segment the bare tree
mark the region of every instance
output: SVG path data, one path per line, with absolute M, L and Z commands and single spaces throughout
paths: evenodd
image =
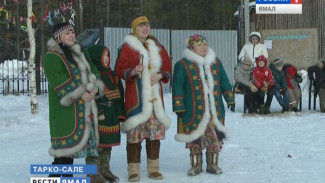
M 79 18 L 80 22 L 79 20 L 80 27 L 79 25 L 80 29 L 79 31 L 82 32 L 83 30 L 83 4 L 82 0 L 79 0 Z
M 33 17 L 32 12 L 32 8 L 33 0 L 28 0 L 27 7 L 27 24 L 28 34 L 30 46 L 30 52 L 28 62 L 28 72 L 30 83 L 31 106 L 31 113 L 34 114 L 38 113 L 38 101 L 36 93 L 37 93 L 36 83 L 35 70 L 35 54 L 36 48 L 34 32 L 32 25 L 32 21 Z

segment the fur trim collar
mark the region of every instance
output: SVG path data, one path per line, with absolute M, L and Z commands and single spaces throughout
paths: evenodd
M 199 65 L 212 65 L 214 63 L 216 56 L 215 52 L 209 46 L 208 49 L 207 56 L 203 57 L 197 54 L 191 50 L 187 48 L 184 50 L 183 55 L 184 57 L 192 62 L 197 63 Z
M 52 51 L 56 52 L 60 54 L 64 54 L 63 51 L 60 47 L 58 43 L 53 39 L 55 38 L 50 38 L 47 43 L 47 45 L 48 51 Z

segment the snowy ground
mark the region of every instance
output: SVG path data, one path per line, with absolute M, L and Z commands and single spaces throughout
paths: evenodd
M 303 111 L 300 116 L 294 114 L 263 116 L 242 116 L 242 95 L 236 96 L 236 113 L 226 110 L 226 125 L 231 134 L 230 138 L 226 140 L 219 163 L 224 173 L 220 175 L 212 175 L 204 172 L 194 177 L 187 176 L 187 172 L 190 166 L 189 157 L 189 151 L 184 148 L 185 144 L 174 141 L 174 136 L 176 132 L 176 116 L 172 111 L 170 94 L 165 95 L 165 105 L 168 113 L 171 117 L 173 122 L 171 127 L 161 145 L 161 170 L 165 178 L 160 181 L 154 181 L 148 178 L 146 170 L 146 161 L 145 148 L 143 148 L 141 168 L 141 182 L 180 183 L 255 183 L 325 183 L 325 115 L 314 111 L 308 111 L 308 94 L 303 92 Z M 50 144 L 48 124 L 48 106 L 46 96 L 39 96 L 40 106 L 40 113 L 34 116 L 30 115 L 29 96 L 0 96 L 0 183 L 28 183 L 30 176 L 30 164 L 51 164 L 52 158 L 47 154 Z M 122 135 L 122 141 L 121 146 L 113 148 L 112 155 L 113 159 L 111 163 L 112 171 L 120 177 L 121 182 L 127 182 L 126 144 L 125 135 Z M 270 111 L 277 112 L 281 110 L 275 98 Z M 83 164 L 85 160 L 79 159 L 74 164 Z M 204 156 L 204 171 L 206 165 Z

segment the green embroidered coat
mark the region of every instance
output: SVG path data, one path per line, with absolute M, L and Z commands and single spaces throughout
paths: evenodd
M 104 62 L 106 56 L 109 59 L 110 54 L 109 49 L 102 45 L 96 45 L 89 48 L 88 47 L 88 51 L 92 61 L 99 71 L 101 79 L 105 83 L 104 96 L 95 100 L 98 108 L 99 126 L 100 140 L 99 147 L 110 147 L 120 145 L 120 122 L 126 119 L 125 115 L 124 102 L 124 91 L 123 86 L 121 81 L 113 72 L 110 67 L 110 62 Z M 100 119 L 100 116 L 105 117 Z
M 206 57 L 200 56 L 188 49 L 184 50 L 184 58 L 177 62 L 174 67 L 173 80 L 173 111 L 177 113 L 178 117 L 178 127 L 177 129 L 178 133 L 175 137 L 176 141 L 187 142 L 191 142 L 197 139 L 203 135 L 208 124 L 212 120 L 218 130 L 224 132 L 227 136 L 227 132 L 224 126 L 225 118 L 225 110 L 222 98 L 224 97 L 228 105 L 234 103 L 234 99 L 230 82 L 220 60 L 215 55 L 214 51 L 209 47 Z
M 91 130 L 95 130 L 95 146 L 98 145 L 99 141 L 97 114 L 97 109 L 95 100 L 85 103 L 81 98 L 84 93 L 90 91 L 95 87 L 99 87 L 99 96 L 103 96 L 104 86 L 101 80 L 97 79 L 95 73 L 99 76 L 98 70 L 88 62 L 80 46 L 76 44 L 70 48 L 72 56 L 76 63 L 73 63 L 66 58 L 60 46 L 56 43 L 54 39 L 50 39 L 48 43 L 49 51 L 44 55 L 43 62 L 44 71 L 48 80 L 49 108 L 49 117 L 51 141 L 51 147 L 49 151 L 51 156 L 60 157 L 65 157 L 74 155 L 83 150 L 89 142 L 88 142 L 91 137 Z

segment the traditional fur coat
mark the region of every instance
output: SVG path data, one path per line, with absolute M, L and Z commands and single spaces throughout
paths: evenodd
M 43 61 L 43 67 L 49 84 L 48 88 L 49 98 L 49 115 L 51 142 L 52 146 L 49 151 L 50 155 L 56 157 L 65 157 L 70 156 L 83 149 L 88 142 L 90 135 L 91 128 L 94 128 L 96 136 L 97 146 L 99 141 L 97 111 L 95 100 L 85 103 L 81 98 L 84 93 L 90 91 L 95 87 L 99 87 L 99 92 L 98 96 L 104 96 L 104 85 L 102 81 L 96 77 L 95 73 L 98 74 L 98 70 L 89 63 L 79 44 L 73 45 L 70 49 L 74 63 L 66 58 L 63 51 L 60 46 L 56 43 L 54 39 L 50 39 L 47 43 L 49 50 L 45 55 Z
M 216 128 L 227 136 L 227 131 L 223 123 L 224 123 L 225 111 L 223 103 L 223 96 L 228 105 L 234 103 L 234 99 L 230 82 L 220 60 L 216 56 L 213 50 L 210 47 L 206 56 L 204 57 L 200 56 L 187 48 L 184 52 L 184 58 L 179 61 L 175 64 L 173 76 L 173 111 L 177 113 L 178 117 L 178 133 L 175 137 L 176 140 L 182 142 L 191 142 L 203 136 L 208 124 L 212 120 Z
M 119 55 L 116 63 L 115 70 L 116 74 L 121 78 L 125 80 L 126 89 L 125 92 L 125 106 L 127 119 L 121 126 L 121 131 L 125 132 L 130 130 L 147 121 L 152 114 L 156 116 L 159 122 L 162 123 L 165 128 L 168 129 L 171 121 L 164 109 L 163 102 L 163 92 L 161 82 L 167 83 L 169 81 L 171 73 L 171 62 L 166 49 L 162 46 L 157 44 L 151 39 L 147 39 L 144 45 L 137 37 L 130 35 L 126 35 L 124 42 L 125 42 L 120 49 Z M 141 79 L 138 75 L 132 77 L 130 76 L 133 68 L 140 64 L 140 57 L 143 56 L 143 69 Z M 151 86 L 151 76 L 160 72 L 163 76 L 162 81 Z

